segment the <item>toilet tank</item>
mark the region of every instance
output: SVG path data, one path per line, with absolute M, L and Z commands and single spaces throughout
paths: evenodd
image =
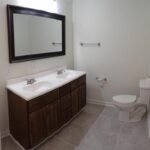
M 142 104 L 146 104 L 147 106 L 147 108 L 149 108 L 150 98 L 150 78 L 148 78 L 140 80 L 139 87 L 140 85 L 140 96 L 141 102 Z

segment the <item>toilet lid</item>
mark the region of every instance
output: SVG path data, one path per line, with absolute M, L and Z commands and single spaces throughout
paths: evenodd
M 118 96 L 114 96 L 113 99 L 115 102 L 123 104 L 127 104 L 134 103 L 136 100 L 136 95 L 116 95 Z

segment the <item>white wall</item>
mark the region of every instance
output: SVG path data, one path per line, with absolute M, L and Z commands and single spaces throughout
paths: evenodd
M 73 68 L 73 64 L 72 35 L 72 2 L 69 0 L 57 0 L 58 8 L 58 13 L 62 14 L 66 16 L 66 55 L 61 57 L 57 57 L 26 62 L 13 64 L 9 64 L 8 59 L 8 42 L 7 31 L 6 4 L 20 5 L 26 7 L 28 7 L 50 11 L 53 9 L 51 4 L 51 0 L 1 0 L 0 3 L 0 55 L 0 107 L 1 105 L 0 112 L 0 122 L 2 134 L 3 134 L 9 129 L 8 124 L 8 109 L 7 100 L 6 85 L 6 80 L 10 78 L 17 77 L 30 74 L 49 69 L 54 69 L 54 68 L 62 66 L 67 65 L 68 68 Z
M 110 102 L 113 96 L 117 94 L 138 94 L 139 90 L 138 85 L 139 80 L 148 76 L 148 72 L 150 61 L 150 16 L 150 0 L 84 0 L 74 0 L 73 6 L 74 40 L 75 67 L 75 69 L 84 70 L 87 72 L 87 95 L 88 99 L 93 100 L 99 102 Z M 108 85 L 104 89 L 100 88 L 95 79 L 96 76 L 108 78 Z M 98 42 L 101 41 L 101 47 L 82 47 L 78 44 L 81 42 Z

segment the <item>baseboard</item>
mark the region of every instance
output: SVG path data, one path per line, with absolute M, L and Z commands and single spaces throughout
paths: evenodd
M 103 106 L 114 107 L 114 106 L 113 102 L 103 101 L 100 100 L 87 98 L 87 103 L 92 104 L 102 105 Z
M 4 130 L 6 131 L 2 131 L 1 134 L 1 138 L 4 138 L 10 135 L 10 131 L 8 130 Z

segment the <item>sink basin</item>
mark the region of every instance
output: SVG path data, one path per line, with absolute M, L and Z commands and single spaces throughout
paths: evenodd
M 31 92 L 39 91 L 40 90 L 44 90 L 48 88 L 50 88 L 51 84 L 50 82 L 46 81 L 42 81 L 40 82 L 39 82 L 32 84 L 24 86 L 23 89 L 24 90 Z

